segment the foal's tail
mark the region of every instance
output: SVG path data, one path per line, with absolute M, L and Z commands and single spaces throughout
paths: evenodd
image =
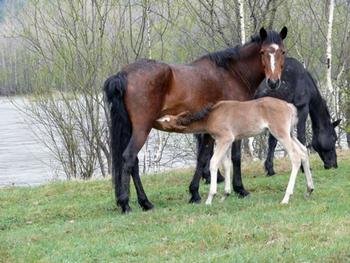
M 104 86 L 104 96 L 110 115 L 110 119 L 108 120 L 110 136 L 110 147 L 112 159 L 112 176 L 114 185 L 117 177 L 121 177 L 122 169 L 123 159 L 122 155 L 129 142 L 131 137 L 132 129 L 131 123 L 124 102 L 124 96 L 127 86 L 127 76 L 126 72 L 120 72 L 115 75 L 110 77 L 105 81 Z
M 184 117 L 179 118 L 177 122 L 177 124 L 185 126 L 187 126 L 197 121 L 199 121 L 203 119 L 212 111 L 213 106 L 212 102 L 205 107 L 201 109 L 201 110 L 197 112 L 192 114 L 188 114 Z

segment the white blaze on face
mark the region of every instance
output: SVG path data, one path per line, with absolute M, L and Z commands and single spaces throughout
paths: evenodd
M 280 47 L 276 44 L 271 44 L 273 45 L 270 45 L 271 50 L 273 50 L 273 51 L 269 53 L 270 58 L 270 62 L 271 68 L 272 73 L 274 73 L 275 69 L 275 53 L 279 48 Z

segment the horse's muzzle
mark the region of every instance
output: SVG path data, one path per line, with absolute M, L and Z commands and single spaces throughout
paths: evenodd
M 279 79 L 277 80 L 268 79 L 267 82 L 267 86 L 272 89 L 276 89 L 279 88 L 280 84 L 280 80 Z
M 332 168 L 337 169 L 338 167 L 337 163 L 333 164 L 325 164 L 324 166 L 325 170 L 326 168 L 327 170 Z

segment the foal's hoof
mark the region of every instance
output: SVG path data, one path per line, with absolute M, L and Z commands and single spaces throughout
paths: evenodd
M 154 206 L 150 201 L 146 200 L 144 201 L 140 201 L 140 205 L 144 211 L 148 211 L 153 209 L 154 207 Z
M 190 198 L 189 203 L 199 204 L 201 201 L 201 197 L 198 195 L 200 194 L 196 195 L 192 195 L 191 200 Z
M 312 192 L 315 190 L 312 188 L 308 189 L 310 188 L 308 188 L 306 193 L 304 194 L 304 198 L 308 199 L 309 197 L 310 199 Z

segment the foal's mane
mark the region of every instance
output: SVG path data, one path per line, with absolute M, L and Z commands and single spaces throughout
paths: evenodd
M 242 45 L 237 45 L 234 47 L 219 51 L 209 53 L 201 57 L 197 60 L 194 62 L 200 61 L 204 59 L 208 59 L 216 64 L 216 66 L 221 67 L 227 69 L 225 70 L 229 69 L 229 66 L 232 61 L 236 61 L 239 60 L 241 51 L 242 49 L 251 44 L 256 44 L 261 45 L 263 41 L 264 42 L 268 44 L 271 43 L 275 43 L 279 45 L 283 42 L 278 32 L 272 31 L 267 31 L 267 36 L 262 42 L 260 35 L 258 34 L 254 36 L 251 37 L 250 41 Z

